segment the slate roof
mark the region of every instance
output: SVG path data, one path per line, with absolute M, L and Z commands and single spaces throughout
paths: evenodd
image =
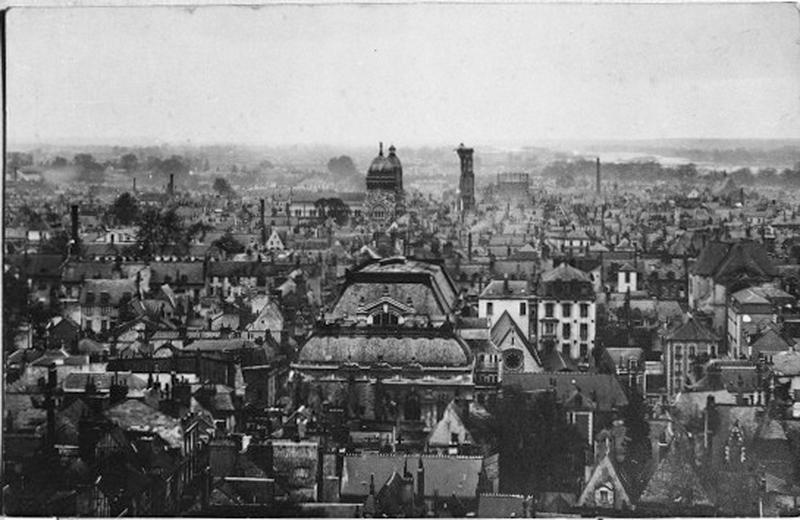
M 528 282 L 524 280 L 492 280 L 486 286 L 478 297 L 488 299 L 503 299 L 507 298 L 512 299 L 527 298 L 533 295 L 533 291 L 530 290 Z M 506 291 L 506 283 L 508 287 Z
M 183 350 L 188 351 L 193 351 L 198 350 L 202 352 L 221 352 L 238 350 L 243 349 L 251 349 L 255 347 L 255 345 L 252 341 L 239 339 L 199 339 L 185 346 Z
M 67 375 L 63 383 L 62 387 L 65 392 L 84 392 L 87 384 L 90 378 L 98 392 L 109 392 L 115 377 L 116 378 L 127 385 L 130 393 L 135 390 L 143 390 L 147 388 L 147 382 L 139 377 L 131 373 L 93 372 L 74 372 Z
M 185 283 L 191 285 L 199 285 L 205 282 L 203 274 L 204 265 L 203 262 L 164 262 L 154 261 L 149 263 L 150 271 L 150 282 L 151 286 L 157 286 L 166 283 L 167 278 L 171 279 L 170 283 L 175 284 L 185 279 Z
M 105 416 L 124 430 L 155 433 L 172 448 L 181 448 L 183 439 L 183 432 L 180 420 L 168 416 L 138 400 L 128 399 L 106 410 Z
M 33 255 L 4 255 L 4 259 L 7 265 L 12 265 L 20 269 L 21 273 L 27 277 L 34 278 L 59 278 L 61 275 L 61 266 L 64 260 L 61 255 L 31 254 Z
M 376 483 L 386 482 L 394 471 L 401 474 L 406 463 L 414 478 L 416 490 L 417 469 L 420 457 L 423 463 L 425 486 L 424 491 L 426 497 L 433 497 L 436 493 L 440 497 L 450 497 L 455 494 L 457 498 L 474 499 L 478 490 L 479 476 L 483 468 L 483 459 L 479 457 L 420 455 L 388 455 L 369 453 L 364 453 L 357 455 L 345 455 L 343 463 L 341 486 L 342 496 L 365 498 L 369 492 L 370 477 L 374 474 Z
M 525 497 L 521 495 L 495 494 L 480 494 L 478 498 L 478 505 L 477 518 L 509 518 L 513 516 L 517 518 L 523 518 L 525 515 Z
M 741 241 L 736 243 L 716 242 L 711 242 L 702 250 L 696 262 L 690 269 L 691 274 L 711 277 L 716 280 L 722 280 L 729 276 L 734 276 L 739 270 L 745 270 L 757 276 L 764 277 L 772 277 L 777 275 L 777 270 L 773 262 L 768 256 L 764 247 L 760 243 L 749 241 Z
M 686 322 L 676 328 L 664 338 L 668 341 L 699 341 L 716 342 L 718 339 L 715 334 L 693 317 L 690 317 Z
M 639 503 L 666 506 L 679 506 L 689 507 L 693 505 L 702 505 L 709 506 L 713 505 L 710 494 L 704 487 L 700 478 L 691 463 L 682 451 L 673 444 L 665 458 L 660 462 L 647 484 L 639 499 Z
M 542 274 L 541 279 L 542 282 L 566 281 L 578 281 L 591 283 L 591 280 L 588 274 L 564 262 L 555 268 Z
M 472 361 L 471 351 L 463 340 L 454 336 L 449 337 L 417 335 L 381 335 L 377 331 L 372 336 L 368 330 L 363 334 L 355 334 L 344 330 L 339 334 L 332 335 L 315 332 L 302 347 L 298 359 L 298 364 L 338 365 L 346 363 L 357 363 L 363 365 L 371 365 L 381 361 L 393 365 L 405 365 L 413 360 L 423 366 L 447 367 L 468 367 Z
M 504 387 L 518 386 L 522 391 L 528 392 L 547 391 L 555 388 L 558 399 L 564 402 L 572 398 L 578 391 L 583 395 L 590 396 L 592 401 L 596 403 L 598 411 L 605 412 L 624 407 L 629 403 L 621 384 L 614 375 L 576 372 L 556 372 L 554 373 L 512 373 L 504 374 L 502 383 Z
M 763 352 L 775 353 L 789 350 L 793 344 L 788 342 L 779 332 L 772 327 L 770 327 L 756 338 L 751 340 L 750 346 L 755 354 Z

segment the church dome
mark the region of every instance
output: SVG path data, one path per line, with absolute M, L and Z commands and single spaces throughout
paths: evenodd
M 368 190 L 382 190 L 395 191 L 402 190 L 402 166 L 396 155 L 394 146 L 390 146 L 389 151 L 389 155 L 385 156 L 383 152 L 383 144 L 380 142 L 379 154 L 371 163 L 367 173 L 367 186 Z
M 379 154 L 373 160 L 368 170 L 368 175 L 386 173 L 392 172 L 394 167 L 390 159 L 383 154 L 383 144 L 380 142 Z M 390 147 L 390 154 L 393 155 L 394 147 Z

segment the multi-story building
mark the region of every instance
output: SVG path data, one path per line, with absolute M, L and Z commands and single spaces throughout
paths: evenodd
M 347 274 L 341 296 L 302 347 L 293 368 L 305 385 L 312 387 L 310 395 L 318 396 L 344 410 L 348 418 L 386 426 L 400 424 L 400 430 L 409 429 L 401 437 L 408 442 L 433 428 L 445 408 L 454 400 L 466 404 L 473 399 L 475 362 L 470 346 L 453 331 L 458 300 L 454 285 L 440 265 L 407 258 L 389 258 L 370 262 Z
M 91 330 L 96 333 L 107 331 L 115 326 L 119 320 L 121 307 L 132 300 L 133 295 L 137 294 L 136 280 L 127 279 L 91 279 L 84 281 L 80 299 L 81 311 L 81 328 Z
M 527 341 L 532 339 L 535 327 L 530 326 L 536 322 L 532 312 L 535 308 L 535 297 L 529 286 L 528 282 L 524 280 L 509 280 L 506 276 L 505 280 L 494 280 L 489 283 L 480 294 L 478 301 L 478 317 L 486 318 L 490 327 L 506 312 L 523 333 Z
M 728 295 L 746 288 L 772 281 L 777 275 L 777 269 L 761 244 L 753 241 L 741 241 L 736 243 L 722 242 L 711 242 L 703 250 L 694 265 L 690 268 L 689 275 L 688 300 L 691 309 L 711 314 L 713 318 L 712 325 L 718 335 L 726 337 L 725 333 Z
M 666 374 L 667 393 L 670 398 L 685 388 L 688 383 L 694 382 L 695 376 L 693 369 L 694 365 L 717 357 L 719 341 L 715 334 L 695 318 L 690 316 L 688 320 L 663 337 L 664 359 Z
M 794 298 L 786 292 L 768 285 L 743 289 L 731 295 L 727 311 L 727 331 L 728 351 L 734 359 L 740 358 L 742 354 L 747 354 L 748 338 L 764 330 L 767 324 L 776 322 L 780 307 L 788 303 L 794 303 Z
M 596 297 L 592 281 L 588 274 L 565 263 L 543 274 L 541 279 L 536 316 L 540 351 L 550 348 L 559 349 L 563 355 L 575 360 L 588 361 L 589 354 L 594 350 L 596 333 Z

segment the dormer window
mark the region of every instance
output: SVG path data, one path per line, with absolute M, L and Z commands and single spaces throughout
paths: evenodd
M 399 317 L 395 314 L 390 312 L 381 312 L 372 315 L 372 324 L 376 326 L 398 325 L 399 321 Z

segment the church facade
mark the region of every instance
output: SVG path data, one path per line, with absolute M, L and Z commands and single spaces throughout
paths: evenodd
M 403 174 L 402 165 L 396 154 L 396 149 L 393 145 L 388 148 L 388 155 L 384 156 L 383 143 L 380 143 L 378 156 L 374 158 L 367 172 L 366 183 L 367 194 L 364 203 L 364 215 L 369 222 L 376 225 L 388 224 L 403 213 L 404 207 Z

